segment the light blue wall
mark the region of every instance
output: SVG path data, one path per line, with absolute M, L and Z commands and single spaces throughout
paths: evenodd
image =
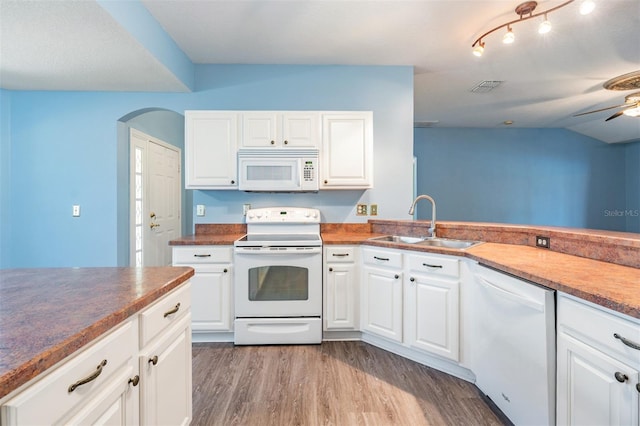
M 640 233 L 640 142 L 627 144 L 625 148 L 625 155 L 626 163 L 625 167 L 626 177 L 626 207 L 625 214 L 627 231 Z
M 248 201 L 257 207 L 275 204 L 304 205 L 320 208 L 325 221 L 366 221 L 366 217 L 355 217 L 355 203 L 362 202 L 379 204 L 381 218 L 406 217 L 406 210 L 411 201 L 411 161 L 413 146 L 413 71 L 410 67 L 294 66 L 196 66 L 196 93 L 139 93 L 11 91 L 2 96 L 10 95 L 10 119 L 2 118 L 2 154 L 11 151 L 11 171 L 9 191 L 1 190 L 10 197 L 9 215 L 2 215 L 2 228 L 7 228 L 10 216 L 11 236 L 2 235 L 2 245 L 10 249 L 2 253 L 3 267 L 86 266 L 116 266 L 125 259 L 122 212 L 128 190 L 122 159 L 126 150 L 122 145 L 123 122 L 118 122 L 136 110 L 165 109 L 181 114 L 188 109 L 211 109 L 372 110 L 374 114 L 375 189 L 367 191 L 345 191 L 315 194 L 248 194 L 231 191 L 195 191 L 193 203 L 207 205 L 207 217 L 198 219 L 204 223 L 242 222 L 241 204 Z M 71 217 L 72 204 L 81 204 L 81 217 Z
M 432 195 L 436 199 L 439 220 L 481 221 L 562 226 L 639 232 L 637 228 L 629 227 L 627 218 L 606 213 L 610 211 L 637 208 L 638 181 L 637 144 L 608 145 L 585 136 L 563 129 L 475 129 L 415 128 L 414 148 L 418 163 L 417 184 L 418 192 Z M 419 211 L 419 218 L 429 218 L 430 212 L 426 203 Z M 632 166 L 633 160 L 625 157 L 632 151 L 636 153 L 635 171 Z M 629 185 L 635 179 L 635 198 Z
M 11 143 L 10 128 L 11 106 L 10 100 L 11 96 L 10 92 L 0 88 L 0 269 L 8 266 L 8 259 L 10 247 L 11 231 L 10 203 L 11 185 Z

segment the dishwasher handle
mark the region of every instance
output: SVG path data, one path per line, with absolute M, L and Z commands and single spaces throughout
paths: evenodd
M 540 312 L 544 312 L 545 308 L 544 304 L 540 303 L 525 296 L 508 290 L 501 287 L 489 281 L 485 278 L 481 276 L 477 275 L 478 281 L 486 288 L 495 292 L 503 297 L 521 305 L 523 305 Z

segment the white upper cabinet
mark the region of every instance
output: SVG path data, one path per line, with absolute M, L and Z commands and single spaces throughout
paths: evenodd
M 319 112 L 296 112 L 259 111 L 255 112 L 242 112 L 242 134 L 241 147 L 248 148 L 278 147 L 283 148 L 289 147 L 302 148 L 318 148 L 320 139 L 319 124 Z
M 319 150 L 320 168 L 319 190 L 330 190 L 368 189 L 373 187 L 373 113 L 369 111 L 340 112 L 336 111 L 185 111 L 185 189 L 220 190 L 238 190 L 237 152 L 239 148 L 306 148 Z
M 239 113 L 232 111 L 185 111 L 185 188 L 190 189 L 237 189 L 237 152 Z
M 320 181 L 320 189 L 367 189 L 373 187 L 373 112 L 356 112 L 324 113 L 322 117 L 322 130 L 321 165 L 322 174 Z

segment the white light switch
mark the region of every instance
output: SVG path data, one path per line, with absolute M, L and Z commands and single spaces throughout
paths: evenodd
M 197 205 L 197 207 L 196 212 L 197 216 L 204 216 L 205 214 L 205 206 L 203 205 Z
M 80 215 L 80 206 L 78 205 L 73 205 L 72 214 L 73 217 L 79 217 Z

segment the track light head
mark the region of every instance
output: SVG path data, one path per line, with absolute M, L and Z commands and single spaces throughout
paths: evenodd
M 550 21 L 547 19 L 547 15 L 545 13 L 544 21 L 539 25 L 538 29 L 538 33 L 541 34 L 545 34 L 551 31 L 552 26 Z
M 515 35 L 512 30 L 510 26 L 507 27 L 507 32 L 504 34 L 503 39 L 503 43 L 506 44 L 512 44 L 515 40 Z

